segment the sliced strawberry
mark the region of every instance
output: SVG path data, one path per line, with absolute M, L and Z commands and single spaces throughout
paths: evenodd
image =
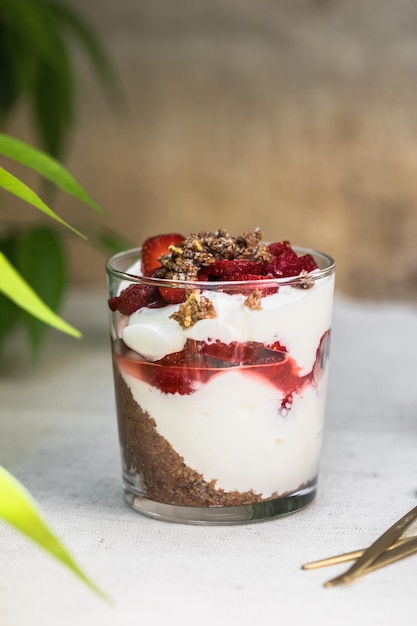
M 264 274 L 265 268 L 265 264 L 261 262 L 241 259 L 230 260 L 226 259 L 218 260 L 208 266 L 205 270 L 209 277 L 215 277 L 219 280 L 229 281 L 230 280 L 241 280 L 240 276 L 251 275 L 259 276 Z
M 177 245 L 184 240 L 184 236 L 177 233 L 169 233 L 151 237 L 145 240 L 142 247 L 142 255 L 141 257 L 142 271 L 144 275 L 149 275 L 154 270 L 161 266 L 159 259 L 162 255 L 169 253 L 169 246 L 173 245 Z
M 133 360 L 124 356 L 116 355 L 117 363 L 121 370 L 140 380 L 144 381 L 148 384 L 159 389 L 164 393 L 171 394 L 189 395 L 194 392 L 199 382 L 206 382 L 210 375 L 210 371 L 205 368 L 194 368 L 183 365 L 160 365 L 155 363 L 138 360 Z
M 139 284 L 132 284 L 120 293 L 121 294 L 108 300 L 109 308 L 113 311 L 118 311 L 124 315 L 130 315 L 139 309 L 152 303 L 157 298 L 158 294 L 157 288 L 152 286 Z
M 281 277 L 286 276 L 286 269 L 291 266 L 297 263 L 299 258 L 295 252 L 290 248 L 285 248 L 270 261 L 267 265 L 267 271 L 271 273 L 276 277 Z
M 205 266 L 199 269 L 196 280 L 200 282 L 213 280 L 213 278 L 209 273 L 208 268 L 209 267 Z
M 273 284 L 268 286 L 264 286 L 260 285 L 259 287 L 255 286 L 255 288 L 260 290 L 262 297 L 263 297 L 277 293 L 279 289 L 279 287 L 277 284 Z M 272 276 L 268 276 L 268 278 L 272 278 Z
M 280 276 L 285 277 L 295 277 L 301 274 L 301 272 L 310 272 L 318 268 L 316 263 L 311 255 L 305 255 L 302 257 L 297 257 L 297 260 L 294 261 L 282 266 Z
M 148 377 L 147 381 L 153 386 L 158 387 L 163 393 L 172 394 L 188 395 L 194 392 L 202 383 L 206 383 L 215 372 L 209 369 L 204 365 L 195 364 L 193 361 L 189 362 L 185 358 L 183 362 L 176 365 L 165 365 L 153 364 L 148 369 Z
M 184 302 L 186 299 L 186 290 L 184 289 L 172 287 L 159 287 L 159 292 L 164 301 L 169 304 L 178 304 Z
M 285 350 L 277 350 L 278 342 L 272 347 L 266 348 L 262 343 L 256 342 L 248 342 L 244 343 L 234 342 L 227 344 L 217 340 L 212 343 L 201 342 L 199 346 L 199 353 L 218 359 L 219 362 L 227 363 L 231 365 L 254 365 L 274 363 L 278 363 L 285 359 Z
M 314 258 L 311 254 L 306 254 L 306 255 L 299 257 L 299 264 L 300 264 L 303 271 L 311 272 L 319 268 Z
M 299 258 L 293 250 L 285 250 L 280 255 L 275 257 L 267 266 L 268 271 L 272 273 L 276 277 L 294 277 L 299 275 L 302 271 L 306 272 L 310 272 L 318 268 L 318 267 L 313 257 L 309 254 L 300 257 Z
M 110 310 L 114 312 L 118 310 L 118 308 L 119 298 L 116 296 L 109 299 L 108 300 L 108 305 L 110 309 Z
M 290 242 L 287 240 L 286 240 L 279 242 L 275 242 L 268 245 L 268 248 L 269 252 L 275 256 L 278 256 L 284 252 L 288 250 L 292 250 Z
M 156 364 L 166 366 L 181 366 L 187 363 L 191 360 L 188 355 L 189 350 L 188 349 L 188 340 L 187 343 L 183 350 L 165 355 L 165 356 L 154 363 Z
M 273 343 L 265 346 L 266 349 L 269 350 L 276 352 L 284 352 L 284 353 L 288 352 L 287 348 L 278 341 L 277 341 Z
M 188 395 L 194 392 L 195 377 L 199 372 L 195 370 L 180 366 L 178 367 L 161 366 L 153 369 L 153 379 L 150 383 L 160 389 L 163 393 L 172 394 Z
M 219 340 L 211 343 L 201 342 L 199 349 L 201 353 L 207 356 L 213 357 L 221 361 L 237 365 L 252 360 L 253 352 L 253 347 L 251 342 L 245 344 L 233 341 L 233 342 L 227 344 L 223 343 Z
M 260 291 L 262 297 L 273 294 L 278 292 L 278 285 L 273 284 L 268 286 L 262 285 L 256 285 L 261 281 L 275 278 L 271 273 L 265 276 L 253 274 L 243 274 L 237 273 L 235 274 L 231 274 L 229 281 L 234 281 L 242 284 L 237 284 L 232 287 L 225 289 L 225 292 L 233 295 L 237 294 L 248 295 L 256 289 Z

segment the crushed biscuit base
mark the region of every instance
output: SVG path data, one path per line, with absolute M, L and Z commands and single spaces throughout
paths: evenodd
M 123 456 L 124 473 L 129 482 L 140 480 L 139 494 L 155 501 L 180 506 L 216 507 L 245 505 L 274 499 L 286 494 L 275 493 L 265 499 L 261 493 L 256 493 L 252 489 L 242 492 L 236 490 L 226 491 L 218 487 L 216 479 L 206 481 L 202 474 L 186 464 L 184 459 L 172 446 L 169 441 L 159 434 L 153 417 L 137 404 L 124 380 L 116 367 L 116 396 L 118 404 L 118 419 L 120 440 Z
M 213 318 L 216 317 L 216 311 L 211 301 L 206 297 L 201 295 L 197 292 L 192 292 L 184 303 L 182 303 L 177 311 L 170 316 L 170 319 L 173 319 L 178 322 L 183 329 L 188 329 L 200 320 Z

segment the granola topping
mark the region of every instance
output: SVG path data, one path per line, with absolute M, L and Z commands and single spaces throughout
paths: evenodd
M 259 227 L 234 238 L 223 229 L 213 232 L 205 231 L 185 237 L 178 233 L 170 233 L 153 236 L 145 240 L 141 248 L 140 275 L 167 281 L 167 284 L 132 284 L 108 301 L 110 309 L 128 316 L 143 308 L 182 304 L 193 290 L 205 292 L 204 284 L 223 283 L 222 292 L 234 295 L 244 295 L 246 308 L 257 310 L 262 308 L 261 299 L 276 294 L 280 287 L 279 279 L 293 278 L 292 286 L 299 289 L 308 289 L 314 285 L 315 278 L 312 274 L 319 267 L 310 252 L 300 256 L 287 240 L 266 244 L 262 242 L 263 233 Z M 187 329 L 198 321 L 215 314 L 203 301 L 190 300 L 178 314 L 179 325 Z M 177 280 L 184 284 L 176 285 Z
M 313 287 L 314 283 L 314 282 L 309 275 L 309 274 L 306 270 L 302 270 L 300 273 L 300 279 L 297 285 L 295 285 L 299 288 L 304 289 L 309 289 Z
M 213 318 L 216 317 L 216 311 L 211 301 L 204 296 L 200 295 L 198 291 L 193 291 L 184 303 L 180 305 L 179 309 L 175 313 L 170 316 L 170 318 L 178 322 L 183 329 L 188 329 L 200 320 Z
M 161 278 L 190 281 L 198 280 L 200 271 L 204 268 L 219 260 L 247 260 L 265 263 L 271 261 L 273 257 L 266 244 L 262 243 L 263 232 L 257 227 L 255 230 L 236 237 L 231 236 L 223 229 L 213 232 L 201 232 L 197 234 L 192 234 L 185 238 L 183 242 L 169 247 L 170 253 L 160 257 L 161 268 L 156 271 L 156 277 Z
M 262 294 L 260 290 L 258 289 L 254 289 L 247 297 L 244 302 L 244 306 L 245 306 L 252 310 L 261 310 L 262 308 L 261 302 L 262 298 Z

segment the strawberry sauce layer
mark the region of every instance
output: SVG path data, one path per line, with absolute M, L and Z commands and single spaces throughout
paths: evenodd
M 134 377 L 160 390 L 162 393 L 188 395 L 193 393 L 212 378 L 230 370 L 230 368 L 236 369 L 248 376 L 261 377 L 281 391 L 284 396 L 281 408 L 290 408 L 293 393 L 299 393 L 308 385 L 317 385 L 326 367 L 329 346 L 330 330 L 321 337 L 312 371 L 300 376 L 300 368 L 292 357 L 278 343 L 268 347 L 256 342 L 224 344 L 218 341 L 210 343 L 188 340 L 184 350 L 167 356 L 157 362 L 148 362 L 119 344 L 115 353 L 116 362 L 121 371 Z

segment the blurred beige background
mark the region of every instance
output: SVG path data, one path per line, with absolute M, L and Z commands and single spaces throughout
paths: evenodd
M 292 243 L 314 247 L 331 253 L 338 261 L 338 290 L 357 297 L 417 299 L 417 4 L 411 0 L 257 0 L 182 0 L 70 0 L 101 34 L 120 76 L 128 102 L 125 110 L 113 110 L 103 97 L 90 68 L 80 59 L 81 103 L 79 120 L 66 163 L 107 211 L 107 222 L 136 245 L 149 235 L 169 231 L 188 232 L 226 227 L 233 235 L 260 225 L 268 240 L 290 239 Z M 70 239 L 73 281 L 83 284 L 104 284 L 103 254 L 85 243 Z M 68 199 L 60 198 L 59 211 L 81 227 L 94 228 L 94 219 Z

